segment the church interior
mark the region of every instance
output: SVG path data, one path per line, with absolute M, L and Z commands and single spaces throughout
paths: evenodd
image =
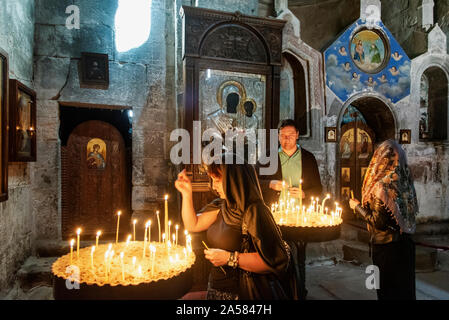
M 366 287 L 367 266 L 371 265 L 370 236 L 365 223 L 348 205 L 350 198 L 362 199 L 364 179 L 377 146 L 388 139 L 394 140 L 405 152 L 419 207 L 413 239 L 415 246 L 416 300 L 449 300 L 449 100 L 449 0 L 32 0 L 0 0 L 0 299 L 13 300 L 102 299 L 205 299 L 211 263 L 204 258 L 205 234 L 185 231 L 182 214 L 182 197 L 174 185 L 184 168 L 192 184 L 194 209 L 199 210 L 217 196 L 211 190 L 211 179 L 202 166 L 188 155 L 181 163 L 173 151 L 178 142 L 175 132 L 187 132 L 195 150 L 195 135 L 211 127 L 222 131 L 233 126 L 248 130 L 277 129 L 280 121 L 292 118 L 299 131 L 298 144 L 315 156 L 323 191 L 316 201 L 316 221 L 331 221 L 322 228 L 314 226 L 300 204 L 289 216 L 310 223 L 303 234 L 307 300 L 376 300 L 376 290 Z M 146 282 L 147 277 L 154 277 L 155 263 L 164 281 Z M 337 203 L 335 212 L 328 214 L 325 204 Z M 275 216 L 278 204 L 266 203 Z M 279 225 L 289 219 L 280 213 Z M 145 258 L 145 266 L 139 264 L 140 255 Z

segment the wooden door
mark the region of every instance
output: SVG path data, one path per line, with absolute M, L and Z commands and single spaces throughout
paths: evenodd
M 375 136 L 373 130 L 364 123 L 358 120 L 342 125 L 341 132 L 341 137 L 339 146 L 340 166 L 340 201 L 345 207 L 346 214 L 344 218 L 349 219 L 355 218 L 348 206 L 348 201 L 351 195 L 351 189 L 355 198 L 361 200 L 361 191 L 363 184 L 363 180 L 374 150 L 374 146 Z
M 64 238 L 72 237 L 77 227 L 82 227 L 84 237 L 95 234 L 98 230 L 102 230 L 103 238 L 115 238 L 117 218 L 116 211 L 122 210 L 120 221 L 120 235 L 129 231 L 129 223 L 131 214 L 130 205 L 129 177 L 128 176 L 126 150 L 123 138 L 117 129 L 110 124 L 102 121 L 93 120 L 84 122 L 77 126 L 68 138 L 67 146 L 63 146 L 61 154 L 62 160 L 62 233 Z M 123 240 L 123 235 L 118 238 Z

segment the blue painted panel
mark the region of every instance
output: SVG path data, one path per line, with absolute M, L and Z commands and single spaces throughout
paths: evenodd
M 382 30 L 385 35 L 390 47 L 390 54 L 387 62 L 384 68 L 375 73 L 368 73 L 363 71 L 357 67 L 353 60 L 361 58 L 356 53 L 354 49 L 355 44 L 350 44 L 351 37 L 365 24 L 359 19 L 342 33 L 336 41 L 329 47 L 325 51 L 325 67 L 326 85 L 344 102 L 348 100 L 352 95 L 367 91 L 374 91 L 380 93 L 388 99 L 395 103 L 410 94 L 410 68 L 411 62 L 407 55 L 386 27 L 380 21 L 377 25 L 377 28 Z M 375 55 L 380 51 L 382 57 L 383 45 L 382 41 L 373 41 L 376 48 L 364 45 L 364 59 L 371 59 L 371 62 L 376 62 L 379 58 Z M 351 51 L 355 57 L 351 59 Z

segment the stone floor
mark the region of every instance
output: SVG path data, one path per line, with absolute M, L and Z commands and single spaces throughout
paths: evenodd
M 350 262 L 344 261 L 335 262 L 334 260 L 327 260 L 307 265 L 306 274 L 308 294 L 308 300 L 376 300 L 376 295 L 375 290 L 368 290 L 365 286 L 365 280 L 367 276 L 365 273 L 366 264 L 356 265 Z M 418 300 L 449 300 L 449 271 L 444 271 L 440 270 L 432 272 L 416 274 L 416 294 Z M 1 298 L 3 299 L 24 300 L 53 300 L 52 287 L 41 283 L 33 287 L 26 291 L 17 284 L 14 288 Z M 204 297 L 200 292 L 196 294 L 190 294 L 190 298 Z

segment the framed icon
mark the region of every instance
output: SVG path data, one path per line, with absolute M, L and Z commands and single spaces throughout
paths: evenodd
M 325 127 L 325 142 L 336 142 L 337 140 L 337 128 L 335 127 Z
M 6 52 L 0 48 L 0 201 L 4 201 L 8 200 L 8 128 L 7 130 L 8 125 L 7 121 L 8 117 L 9 89 L 9 73 L 8 56 Z
M 36 161 L 36 95 L 35 91 L 29 88 L 19 81 L 14 79 L 10 79 L 9 122 L 10 129 L 9 132 L 9 161 L 14 162 L 32 162 Z
M 348 167 L 343 167 L 345 168 L 341 168 L 341 179 L 343 183 L 350 183 L 351 178 L 350 173 L 350 168 Z
M 81 52 L 81 85 L 96 85 L 108 87 L 109 83 L 109 63 L 107 54 L 94 53 L 86 52 Z
M 386 38 L 383 34 L 381 30 L 375 29 L 362 29 L 355 34 L 350 41 L 350 51 L 351 57 L 355 65 L 363 72 L 374 74 L 383 69 L 388 62 L 390 57 L 390 51 L 388 43 L 385 39 Z
M 400 129 L 400 133 L 399 142 L 401 144 L 410 144 L 411 142 L 411 130 L 409 129 L 402 129 L 401 131 Z

